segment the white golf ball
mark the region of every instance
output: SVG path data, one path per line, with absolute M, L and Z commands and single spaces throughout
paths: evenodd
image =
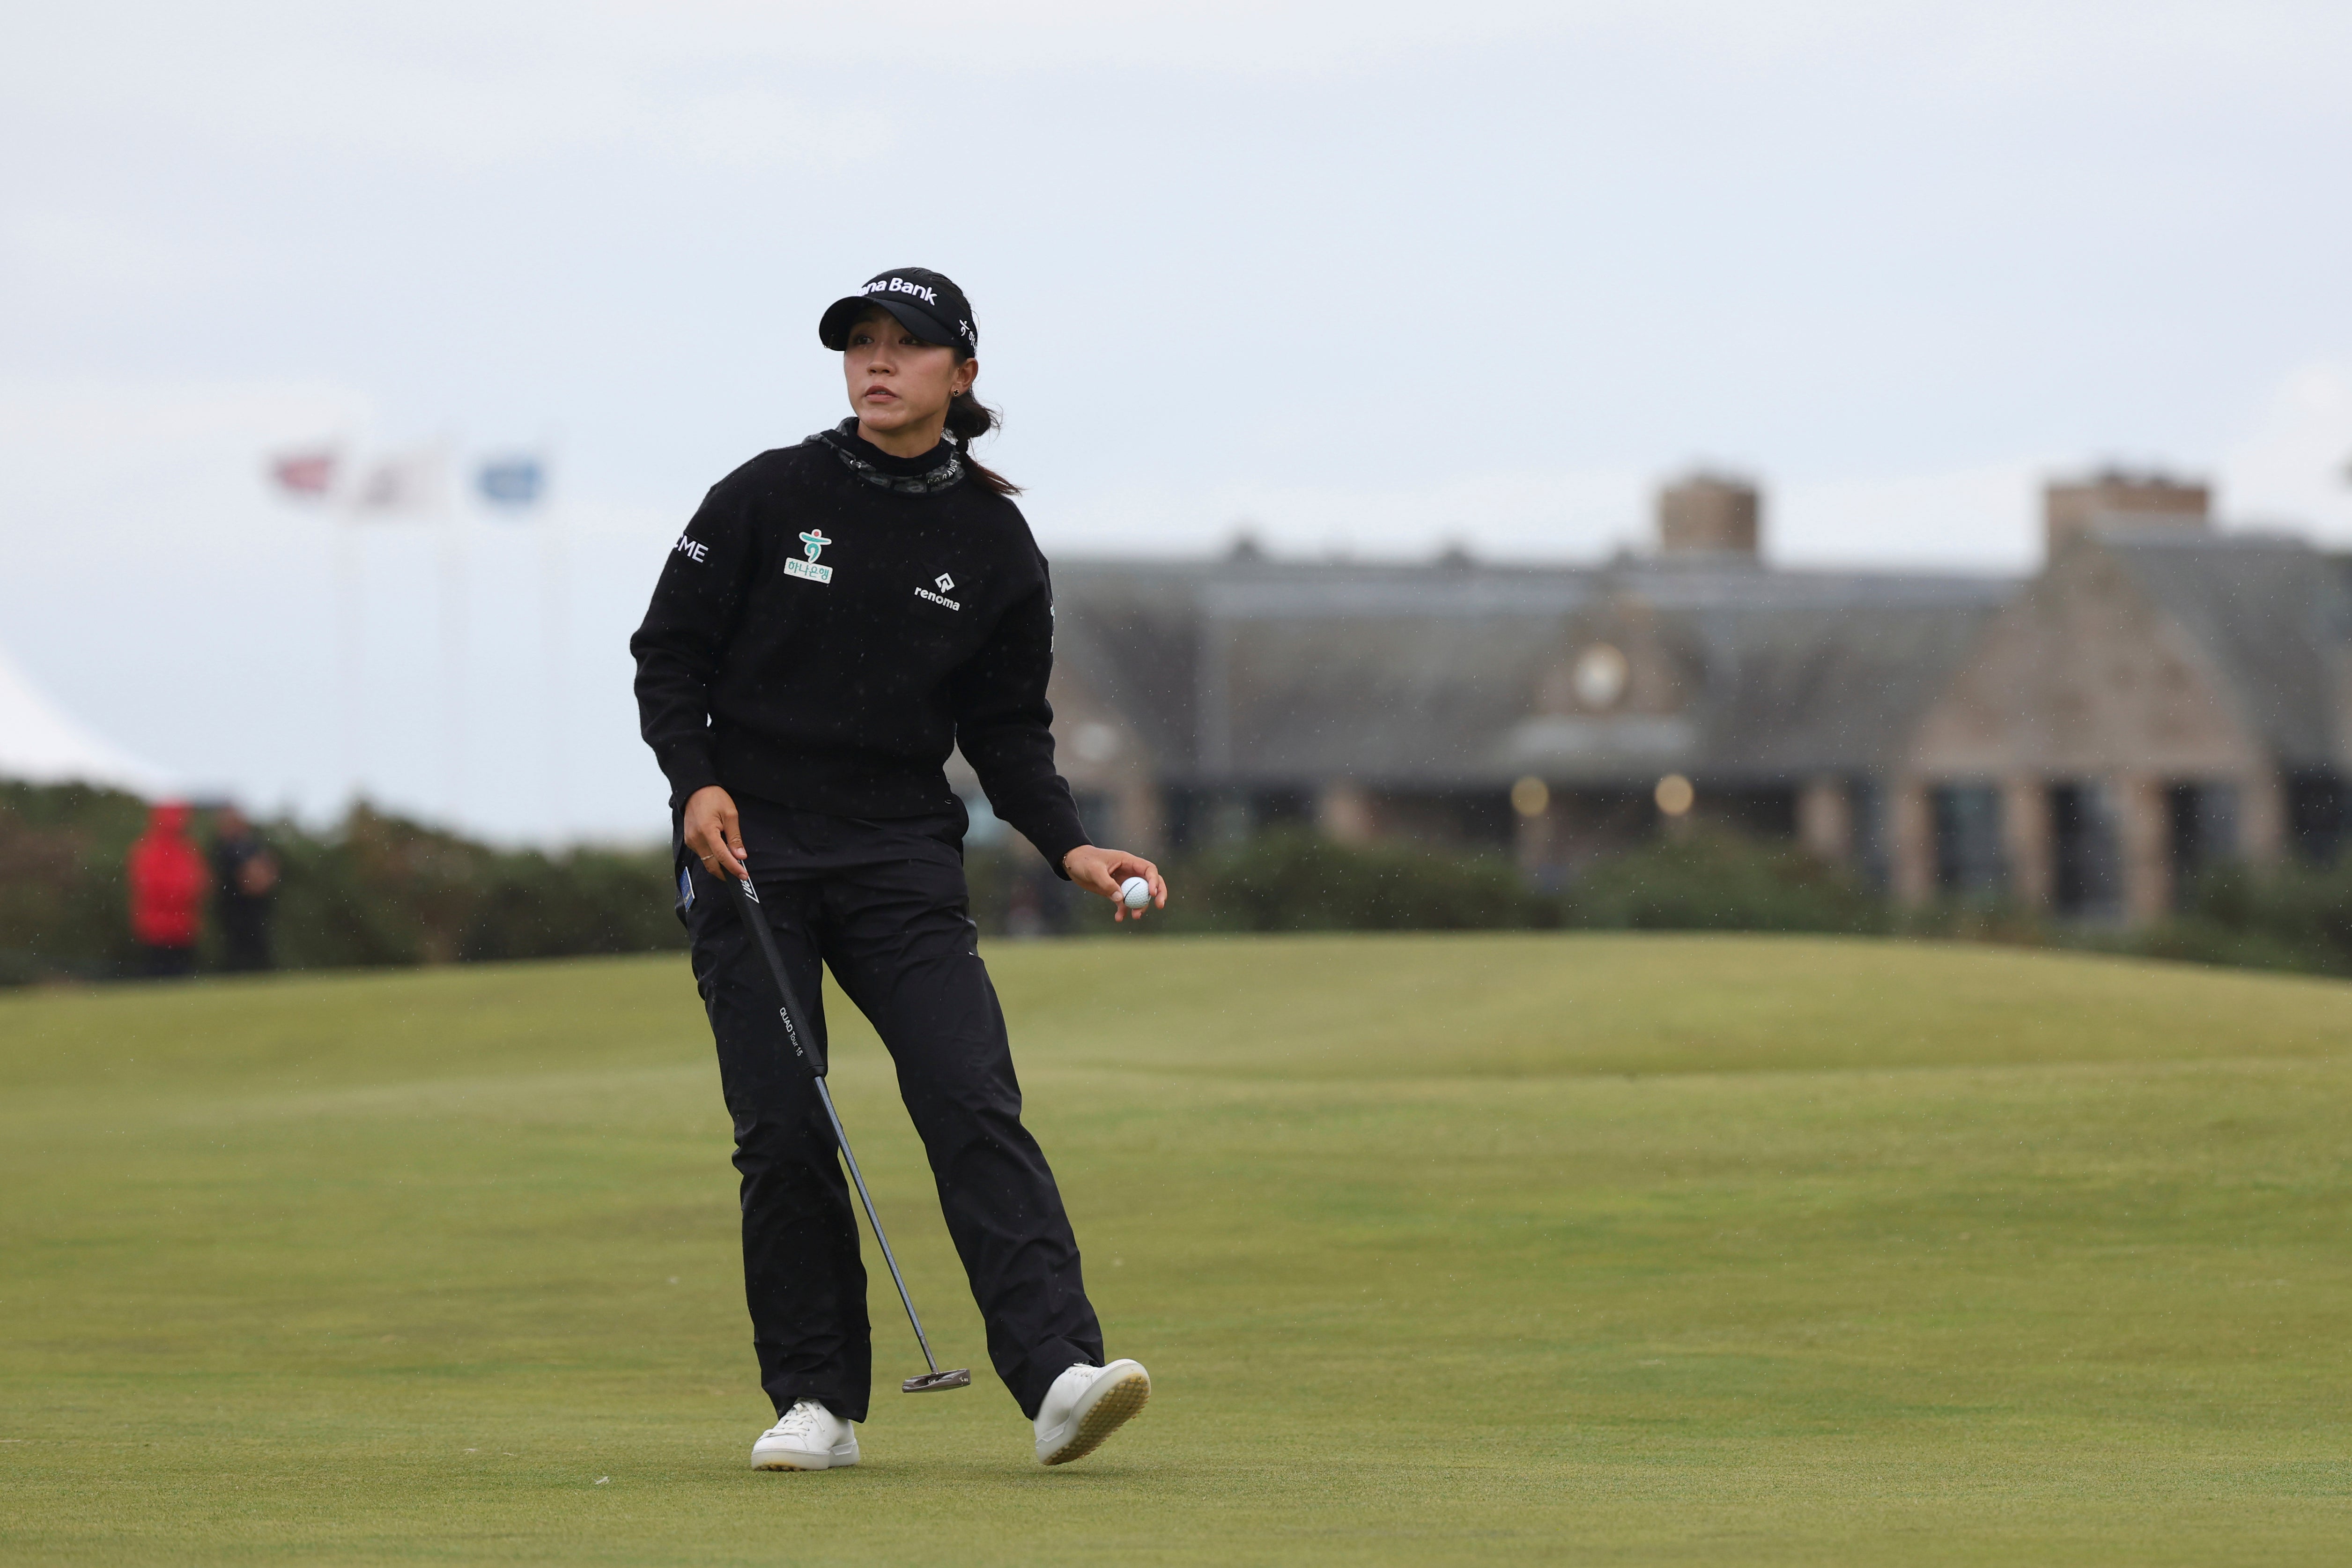
M 1134 910 L 1143 910 L 1151 900 L 1151 889 L 1148 880 L 1140 877 L 1131 877 L 1123 882 L 1120 889 L 1120 898 L 1126 908 Z

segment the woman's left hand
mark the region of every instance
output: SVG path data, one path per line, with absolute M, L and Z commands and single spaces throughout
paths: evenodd
M 1153 899 L 1148 908 L 1164 908 L 1167 900 L 1167 887 L 1154 863 L 1132 854 L 1088 845 L 1072 849 L 1064 858 L 1063 867 L 1074 883 L 1114 902 L 1116 921 L 1131 916 L 1139 921 L 1147 910 L 1127 910 L 1119 891 L 1126 879 L 1140 876 L 1149 882 Z

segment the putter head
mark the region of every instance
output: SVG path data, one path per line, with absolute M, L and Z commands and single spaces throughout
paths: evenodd
M 934 1372 L 906 1380 L 902 1384 L 902 1393 L 911 1394 L 964 1387 L 971 1385 L 971 1379 L 969 1368 Z

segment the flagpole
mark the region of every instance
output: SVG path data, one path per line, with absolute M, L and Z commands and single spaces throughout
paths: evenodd
M 363 644 L 363 585 L 360 556 L 359 527 L 356 513 L 347 509 L 335 520 L 334 570 L 336 577 L 339 758 L 344 786 L 342 806 L 347 815 L 362 795 L 364 771 L 363 731 L 361 710 L 364 699 Z
M 361 711 L 364 700 L 364 610 L 359 521 L 369 493 L 366 483 L 347 478 L 343 440 L 278 453 L 268 460 L 265 469 L 285 497 L 322 508 L 331 528 L 331 605 L 336 624 L 333 687 L 330 701 L 334 709 L 335 754 L 331 765 L 345 795 L 341 804 L 346 813 L 361 794 L 364 772 L 364 727 Z
M 532 827 L 541 837 L 561 837 L 569 826 L 567 768 L 565 764 L 566 713 L 565 666 L 568 640 L 568 578 L 563 538 L 555 514 L 546 506 L 547 444 L 537 452 L 497 455 L 474 465 L 472 486 L 481 502 L 513 517 L 538 521 L 542 531 L 537 545 L 543 689 L 540 715 L 547 773 Z
M 458 510 L 445 500 L 440 556 L 442 728 L 444 816 L 446 827 L 457 828 L 464 803 L 466 739 L 464 689 L 467 640 L 467 591 L 465 542 Z
M 568 838 L 570 829 L 567 750 L 568 563 L 560 511 L 550 503 L 543 514 L 541 545 L 541 616 L 543 645 L 547 784 L 545 799 L 549 824 L 558 842 Z

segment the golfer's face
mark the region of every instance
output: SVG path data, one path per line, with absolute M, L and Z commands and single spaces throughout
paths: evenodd
M 854 414 L 869 427 L 887 431 L 941 416 L 954 395 L 970 385 L 977 362 L 958 363 L 952 348 L 923 342 L 884 310 L 869 309 L 853 326 L 843 355 L 847 394 Z

